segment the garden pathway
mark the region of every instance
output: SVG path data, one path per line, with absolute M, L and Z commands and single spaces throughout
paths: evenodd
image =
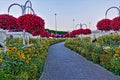
M 64 48 L 64 43 L 62 43 L 64 42 L 53 45 L 49 48 L 49 51 L 47 59 L 44 70 L 44 72 L 40 79 L 38 80 L 120 80 L 120 77 L 114 75 L 110 72 L 103 68 L 98 65 L 86 60 L 86 59 L 81 56 L 80 56 L 74 52 L 69 49 L 65 47 Z

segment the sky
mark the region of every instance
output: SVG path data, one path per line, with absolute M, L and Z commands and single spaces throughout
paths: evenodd
M 57 26 L 57 30 L 68 31 L 72 31 L 73 29 L 77 29 L 80 27 L 75 25 L 82 23 L 80 24 L 86 24 L 88 29 L 89 27 L 92 30 L 96 30 L 96 25 L 98 21 L 104 19 L 105 17 L 105 13 L 107 9 L 113 6 L 119 7 L 120 5 L 120 0 L 31 0 L 32 4 L 32 8 L 34 9 L 36 15 L 39 16 L 44 19 L 45 23 L 45 28 L 50 29 L 56 30 L 55 29 L 55 13 L 57 14 L 56 16 Z M 27 0 L 0 0 L 0 14 L 8 14 L 8 9 L 8 8 L 11 4 L 16 3 L 23 5 L 24 5 Z M 9 14 L 14 16 L 17 17 L 21 16 L 22 14 L 22 13 L 21 9 L 17 6 L 13 6 L 12 8 L 11 6 L 10 12 Z M 109 19 L 113 19 L 113 18 L 118 16 L 118 10 L 116 9 L 111 9 L 108 11 L 107 18 Z M 83 28 L 86 28 L 86 26 L 83 26 Z M 72 20 L 74 19 L 75 21 Z

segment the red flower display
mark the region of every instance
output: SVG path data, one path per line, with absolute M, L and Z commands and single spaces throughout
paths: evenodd
M 77 34 L 77 30 L 73 30 L 72 33 L 72 35 L 76 35 Z
M 73 32 L 67 33 L 63 36 L 68 37 L 75 37 L 77 35 L 85 33 L 83 31 L 85 30 L 81 28 L 79 29 L 71 31 Z
M 0 28 L 3 29 L 11 30 L 14 29 L 18 29 L 17 20 L 16 18 L 11 15 L 5 14 L 1 14 L 0 17 Z
M 56 37 L 56 35 L 52 33 L 49 35 L 52 37 Z
M 85 28 L 83 34 L 88 35 L 86 34 L 91 34 L 92 33 L 90 29 L 86 28 L 86 30 Z
M 81 28 L 77 30 L 77 34 L 80 35 L 78 34 L 83 34 L 84 33 L 84 29 Z
M 111 26 L 112 30 L 117 31 L 120 29 L 120 16 L 115 18 L 114 18 L 111 23 Z
M 111 20 L 109 19 L 103 19 L 97 23 L 97 28 L 98 30 L 107 31 L 111 30 Z
M 19 29 L 23 29 L 21 30 L 26 29 L 24 30 L 30 33 L 35 36 L 38 35 L 42 34 L 42 33 L 44 30 L 44 24 L 45 26 L 44 20 L 40 17 L 33 14 L 27 14 L 20 16 L 17 21 L 19 25 Z
M 69 33 L 67 33 L 62 36 L 64 37 L 69 37 Z
M 45 31 L 42 31 L 41 35 L 40 33 L 41 37 L 50 37 L 50 36 L 49 32 L 44 30 Z
M 75 37 L 75 34 L 74 33 L 70 33 L 69 36 L 71 37 Z

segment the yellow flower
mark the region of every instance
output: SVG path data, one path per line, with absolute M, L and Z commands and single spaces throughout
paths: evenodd
M 4 61 L 2 60 L 4 59 L 0 58 L 0 62 Z
M 23 59 L 25 59 L 25 56 L 22 52 L 21 57 Z
M 23 54 L 21 51 L 18 51 L 17 54 L 18 54 L 18 58 L 22 59 L 26 59 L 25 58 L 24 52 Z
M 18 56 L 21 52 L 19 51 L 17 52 Z
M 12 52 L 13 52 L 11 47 L 7 47 L 7 52 L 8 54 L 12 54 Z
M 7 47 L 7 51 L 10 52 L 12 51 L 12 48 L 11 47 Z
M 15 47 L 12 48 L 13 51 L 17 51 L 17 48 Z
M 22 38 L 18 38 L 18 41 L 21 42 L 22 42 Z
M 0 48 L 0 50 L 3 50 L 3 48 Z
M 31 60 L 30 54 L 27 54 L 27 59 L 30 60 Z
M 119 54 L 120 53 L 120 49 L 117 47 L 116 46 L 114 50 L 116 54 Z
M 27 51 L 32 52 L 32 49 L 30 48 L 27 49 L 29 50 Z
M 120 55 L 116 53 L 115 55 L 114 53 L 114 57 L 119 57 Z
M 37 54 L 34 54 L 34 56 L 37 56 Z

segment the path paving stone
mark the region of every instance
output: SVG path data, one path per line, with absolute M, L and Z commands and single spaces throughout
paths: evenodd
M 39 80 L 120 80 L 120 77 L 114 75 L 110 72 L 103 68 L 98 65 L 86 60 L 86 59 L 81 56 L 80 56 L 74 52 L 69 49 L 65 47 L 64 48 L 64 43 L 62 43 L 64 42 L 53 45 L 49 48 L 49 52 L 47 58 L 46 64 L 45 65 L 44 72 L 42 76 Z

